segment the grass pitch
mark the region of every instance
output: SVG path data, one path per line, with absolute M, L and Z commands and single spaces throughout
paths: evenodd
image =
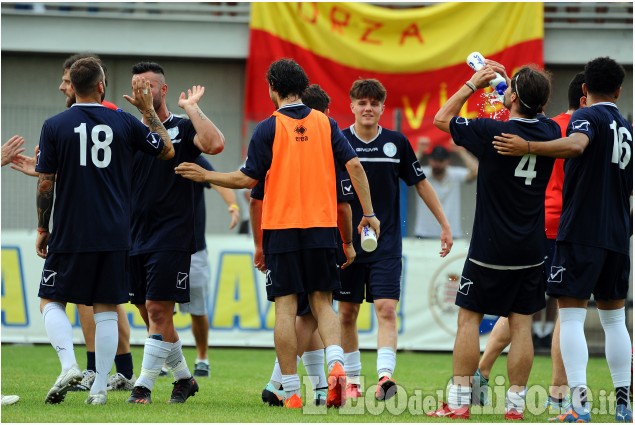
M 2 423 L 56 423 L 63 422 L 80 423 L 133 423 L 138 422 L 183 423 L 265 422 L 278 423 L 321 422 L 454 422 L 449 419 L 429 419 L 424 413 L 435 408 L 440 397 L 445 399 L 445 389 L 451 374 L 451 353 L 425 353 L 399 352 L 395 378 L 400 387 L 397 396 L 386 402 L 374 400 L 376 352 L 362 352 L 363 373 L 366 377 L 364 398 L 349 402 L 342 410 L 311 406 L 312 392 L 303 387 L 304 409 L 290 410 L 266 406 L 261 402 L 260 393 L 269 379 L 275 357 L 274 349 L 236 349 L 210 348 L 211 378 L 199 378 L 200 391 L 183 405 L 166 404 L 172 388 L 171 377 L 158 378 L 152 394 L 153 404 L 147 406 L 126 404 L 129 392 L 109 392 L 106 406 L 89 406 L 84 403 L 87 392 L 69 392 L 64 403 L 57 405 L 44 405 L 44 397 L 60 372 L 59 362 L 53 349 L 47 345 L 2 345 L 1 389 L 3 394 L 18 394 L 22 399 L 15 405 L 3 407 L 0 413 Z M 615 401 L 609 371 L 605 359 L 597 357 L 589 359 L 588 380 L 593 396 L 594 422 L 613 422 Z M 545 422 L 550 415 L 542 407 L 546 398 L 546 387 L 550 381 L 551 363 L 548 356 L 536 356 L 529 382 L 528 410 L 525 422 Z M 492 406 L 472 407 L 472 422 L 503 422 L 504 398 L 506 387 L 506 357 L 502 356 L 496 363 L 490 381 Z M 140 371 L 143 347 L 132 347 L 136 374 Z M 85 366 L 85 349 L 81 346 L 76 348 L 76 354 L 81 368 Z M 194 348 L 185 348 L 185 355 L 192 369 L 195 356 Z M 305 374 L 301 365 L 298 372 Z

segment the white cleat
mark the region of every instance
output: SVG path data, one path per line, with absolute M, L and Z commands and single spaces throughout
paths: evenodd
M 88 398 L 85 401 L 86 404 L 93 405 L 105 405 L 107 401 L 107 399 L 106 392 L 100 392 L 96 394 L 89 394 Z
M 117 373 L 110 376 L 108 380 L 107 387 L 108 392 L 112 390 L 133 391 L 132 390 L 136 381 L 136 377 L 133 373 L 132 378 L 128 379 L 121 373 Z
M 20 397 L 16 395 L 2 395 L 1 398 L 1 405 L 4 406 L 11 405 L 17 403 L 20 399 Z
M 53 387 L 49 391 L 45 399 L 45 403 L 50 404 L 57 404 L 63 402 L 67 393 L 71 387 L 81 382 L 83 377 L 82 373 L 77 365 L 73 365 L 68 371 L 62 373 L 57 379 Z

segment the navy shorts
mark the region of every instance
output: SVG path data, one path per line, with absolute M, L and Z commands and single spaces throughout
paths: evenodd
M 372 303 L 376 299 L 390 299 L 399 300 L 401 291 L 402 257 L 396 257 L 365 263 L 360 263 L 354 262 L 345 269 L 340 271 L 342 286 L 341 290 L 334 292 L 334 299 L 341 301 L 361 304 L 365 298 L 367 302 Z
M 556 249 L 552 265 L 547 282 L 547 294 L 556 298 L 561 296 L 589 300 L 592 293 L 596 300 L 617 300 L 626 299 L 629 287 L 629 276 L 631 264 L 630 256 L 605 249 L 585 245 L 562 242 L 557 242 Z
M 144 304 L 146 300 L 159 301 L 173 301 L 179 303 L 186 303 L 190 301 L 190 287 L 189 278 L 191 259 L 191 254 L 186 252 L 170 251 L 162 251 L 130 256 L 131 281 L 130 302 L 137 305 Z
M 74 253 L 53 253 L 49 252 L 44 264 L 38 294 L 40 298 L 77 304 L 92 305 L 96 303 L 107 304 L 121 304 L 128 301 L 129 251 L 111 251 L 109 252 Z
M 510 313 L 530 315 L 546 307 L 544 288 L 544 267 L 541 265 L 533 267 L 514 270 L 502 270 L 481 266 L 466 259 L 456 297 L 455 304 L 469 310 L 485 314 L 508 317 Z
M 336 258 L 336 249 L 332 248 L 316 248 L 277 254 L 265 254 L 265 263 L 267 267 L 266 276 L 267 299 L 274 302 L 276 297 L 294 294 L 310 293 L 315 291 L 330 292 L 340 288 L 339 273 Z

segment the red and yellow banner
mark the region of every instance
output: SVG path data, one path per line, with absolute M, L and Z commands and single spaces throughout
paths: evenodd
M 441 3 L 433 6 L 397 10 L 361 3 L 254 2 L 251 7 L 250 42 L 246 79 L 245 116 L 248 121 L 259 121 L 270 115 L 274 108 L 269 97 L 265 74 L 271 62 L 284 57 L 294 58 L 305 70 L 311 82 L 321 85 L 331 97 L 330 112 L 342 129 L 353 123 L 348 92 L 353 82 L 360 78 L 378 78 L 387 89 L 386 109 L 380 124 L 386 127 L 401 130 L 414 145 L 420 136 L 430 136 L 432 146 L 449 142 L 448 136 L 433 127 L 432 120 L 441 105 L 470 77 L 473 72 L 465 62 L 470 52 L 479 51 L 486 57 L 504 64 L 510 76 L 519 66 L 531 63 L 543 66 L 543 3 Z M 481 94 L 471 98 L 461 114 L 471 117 L 496 114 L 503 106 L 499 103 L 491 103 Z

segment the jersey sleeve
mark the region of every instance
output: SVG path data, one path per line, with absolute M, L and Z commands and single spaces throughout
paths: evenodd
M 133 132 L 132 143 L 135 149 L 156 157 L 163 151 L 165 144 L 161 137 L 156 133 L 152 132 L 140 121 L 131 115 L 127 116 L 131 123 Z
M 401 150 L 399 168 L 399 177 L 409 186 L 411 186 L 426 178 L 425 174 L 421 165 L 408 139 L 405 136 L 401 135 L 399 141 Z
M 584 108 L 581 108 L 574 112 L 572 115 L 568 125 L 566 134 L 568 136 L 574 133 L 582 133 L 586 135 L 589 139 L 589 143 L 591 143 L 593 139 L 594 133 L 596 126 L 592 125 L 593 115 L 591 111 Z
M 260 181 L 264 181 L 267 172 L 271 166 L 273 154 L 273 144 L 275 137 L 275 117 L 270 117 L 257 125 L 252 135 L 248 148 L 248 152 L 245 164 L 239 170 L 249 177 Z
M 57 172 L 58 166 L 56 148 L 49 121 L 45 121 L 41 130 L 39 145 L 39 151 L 36 160 L 36 164 L 35 171 L 43 173 L 53 173 Z
M 331 139 L 333 148 L 333 152 L 336 163 L 343 165 L 353 158 L 357 156 L 357 155 L 351 146 L 348 140 L 339 128 L 335 120 L 329 117 L 329 121 L 331 126 Z
M 257 200 L 263 200 L 264 198 L 264 182 L 265 181 L 259 180 L 257 184 L 251 189 L 250 197 Z
M 493 139 L 492 133 L 488 127 L 488 122 L 494 120 L 478 119 L 471 120 L 460 116 L 454 116 L 450 122 L 450 133 L 456 145 L 464 147 L 480 159 L 483 155 L 487 148 L 491 148 L 491 143 Z

